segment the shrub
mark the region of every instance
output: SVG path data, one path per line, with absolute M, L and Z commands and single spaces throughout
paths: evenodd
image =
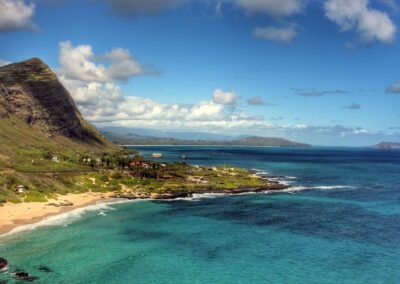
M 41 152 L 40 157 L 44 159 L 51 160 L 53 156 L 53 152 L 50 148 L 46 147 L 43 147 L 41 150 Z
M 104 182 L 108 182 L 109 181 L 109 177 L 106 175 L 104 175 L 100 177 L 100 180 Z
M 112 178 L 117 179 L 118 179 L 122 178 L 122 174 L 120 172 L 116 172 L 112 174 Z

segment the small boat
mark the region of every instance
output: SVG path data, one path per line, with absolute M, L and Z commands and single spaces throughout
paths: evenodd
M 181 159 L 187 159 L 189 158 L 185 155 L 181 155 L 180 158 Z

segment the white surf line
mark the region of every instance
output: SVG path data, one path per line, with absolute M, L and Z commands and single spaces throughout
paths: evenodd
M 74 209 L 70 211 L 51 216 L 44 218 L 38 222 L 19 226 L 11 230 L 10 232 L 0 235 L 0 239 L 1 238 L 7 237 L 21 232 L 28 231 L 41 227 L 48 226 L 66 226 L 78 220 L 82 217 L 84 213 L 92 211 L 102 210 L 110 211 L 113 210 L 117 210 L 111 206 L 113 205 L 137 201 L 139 201 L 142 199 L 129 200 L 123 199 L 125 200 L 118 199 L 112 200 L 100 201 L 95 204 L 90 205 Z M 104 211 L 100 211 L 104 214 L 105 216 Z
M 336 185 L 326 186 L 320 185 L 322 186 L 293 186 L 286 189 L 284 191 L 290 192 L 293 191 L 312 190 L 313 189 L 332 190 L 336 189 L 349 188 L 355 188 L 357 187 L 342 185 Z

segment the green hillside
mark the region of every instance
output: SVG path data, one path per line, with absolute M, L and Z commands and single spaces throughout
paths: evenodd
M 81 162 L 86 157 L 96 157 L 110 155 L 121 155 L 124 150 L 116 146 L 103 137 L 96 129 L 84 120 L 75 105 L 69 93 L 59 81 L 57 77 L 47 65 L 38 59 L 29 60 L 0 67 L 0 201 L 11 200 L 17 201 L 22 198 L 14 192 L 16 186 L 22 185 L 30 189 L 31 194 L 39 196 L 38 192 L 48 193 L 69 191 L 71 187 L 71 181 L 77 174 L 94 170 L 91 165 Z

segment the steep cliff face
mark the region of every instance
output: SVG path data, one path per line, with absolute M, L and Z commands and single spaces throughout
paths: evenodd
M 43 62 L 36 58 L 29 60 L 0 67 L 0 119 L 7 119 L 11 116 L 21 119 L 31 126 L 34 129 L 49 137 L 61 136 L 89 143 L 104 144 L 110 144 L 97 130 L 84 120 L 74 103 L 69 93 L 60 82 L 52 70 Z

